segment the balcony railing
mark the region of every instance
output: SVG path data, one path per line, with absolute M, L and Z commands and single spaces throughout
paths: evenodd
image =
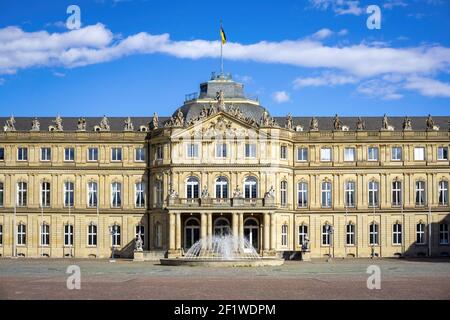
M 168 198 L 168 206 L 171 207 L 177 206 L 175 207 L 273 207 L 275 204 L 273 199 L 269 198 L 255 198 L 251 199 L 245 198 Z

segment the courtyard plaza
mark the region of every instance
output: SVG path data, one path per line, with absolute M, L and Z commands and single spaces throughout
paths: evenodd
M 201 267 L 179 267 L 163 266 L 157 261 L 136 262 L 122 259 L 117 260 L 113 263 L 103 259 L 11 259 L 1 258 L 0 263 L 0 299 L 129 299 L 134 300 L 151 299 L 200 300 L 227 299 L 240 300 L 297 299 L 450 299 L 450 258 L 430 259 L 423 258 L 419 259 L 386 258 L 372 259 L 341 259 L 335 258 L 328 262 L 323 259 L 314 259 L 310 262 L 294 261 L 286 261 L 284 265 L 275 267 L 242 268 L 222 267 L 213 268 Z M 65 272 L 70 265 L 78 265 L 81 271 L 81 289 L 67 290 L 67 279 L 70 275 Z M 373 264 L 381 269 L 381 289 L 367 289 L 367 279 L 372 275 L 367 273 L 367 268 Z

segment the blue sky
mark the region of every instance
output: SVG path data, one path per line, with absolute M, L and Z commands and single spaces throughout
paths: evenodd
M 219 22 L 221 18 L 228 40 L 224 47 L 225 71 L 232 73 L 235 80 L 243 82 L 249 95 L 258 96 L 262 104 L 274 115 L 280 116 L 289 113 L 300 116 L 317 115 L 419 115 L 450 115 L 450 2 L 442 0 L 421 0 L 349 1 L 345 0 L 217 1 L 102 0 L 92 1 L 18 1 L 0 0 L 0 115 L 31 116 L 101 116 L 151 116 L 155 111 L 160 115 L 169 115 L 183 103 L 184 95 L 197 91 L 199 83 L 208 80 L 212 71 L 219 71 Z M 81 30 L 69 30 L 65 25 L 68 15 L 65 10 L 73 3 L 81 8 Z M 366 7 L 373 4 L 381 8 L 381 30 L 368 30 Z

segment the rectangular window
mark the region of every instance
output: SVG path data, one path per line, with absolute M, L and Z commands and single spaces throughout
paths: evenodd
M 49 225 L 44 223 L 45 224 L 41 224 L 40 237 L 41 241 L 40 242 L 41 246 L 47 246 L 49 245 L 50 235 L 50 227 Z
M 157 145 L 156 148 L 156 160 L 163 160 L 164 156 L 164 149 L 163 145 Z
M 97 207 L 97 194 L 98 190 L 97 183 L 95 182 L 89 182 L 88 185 L 88 207 Z
M 88 227 L 88 246 L 96 246 L 97 244 L 97 225 L 91 223 Z
M 28 206 L 27 205 L 27 183 L 25 182 L 18 182 L 17 185 L 17 195 L 16 202 L 17 206 L 22 207 Z
M 332 204 L 332 203 L 331 182 L 324 182 L 322 183 L 321 198 L 321 203 L 322 207 L 326 208 L 330 208 Z
M 308 161 L 308 149 L 306 148 L 298 148 L 297 151 L 297 161 L 301 161 L 304 162 Z
M 351 223 L 350 223 L 346 225 L 346 245 L 355 245 L 355 225 Z
M 368 161 L 378 161 L 379 157 L 378 156 L 378 147 L 369 147 L 368 150 Z
M 425 159 L 425 148 L 423 147 L 418 147 L 414 148 L 414 160 L 417 161 L 424 161 Z
M 159 207 L 160 206 L 163 204 L 163 183 L 161 180 L 157 180 L 155 183 L 156 193 L 156 203 Z
M 4 161 L 5 160 L 5 156 L 4 149 L 3 147 L 0 147 L 0 161 Z
M 98 161 L 98 148 L 94 147 L 90 147 L 92 148 L 88 148 L 88 161 L 90 161 L 94 162 Z
M 73 207 L 74 205 L 74 183 L 72 182 L 71 182 L 68 181 L 64 182 L 64 206 L 67 207 Z
M 328 162 L 331 161 L 331 148 L 321 148 L 320 156 L 320 160 L 324 162 Z
M 287 224 L 283 224 L 281 228 L 281 245 L 283 246 L 287 246 L 288 244 L 288 226 Z
M 424 206 L 426 203 L 425 182 L 423 181 L 416 181 L 416 205 L 420 206 Z
M 322 226 L 322 245 L 327 246 L 329 246 L 331 242 L 331 238 L 332 226 L 327 224 Z
M 118 161 L 116 162 L 122 161 L 122 148 L 116 147 L 118 148 L 111 148 L 111 161 Z
M 355 199 L 356 192 L 355 191 L 355 182 L 351 181 L 349 181 L 345 183 L 345 205 L 348 207 L 354 207 L 356 202 Z
M 41 155 L 40 160 L 43 161 L 51 161 L 51 148 L 47 147 L 43 147 L 42 149 L 41 147 Z
M 395 206 L 401 206 L 402 204 L 402 183 L 399 181 L 396 181 L 392 182 L 392 205 Z
M 64 161 L 74 161 L 75 151 L 76 150 L 72 147 L 69 147 L 64 149 Z
M 280 159 L 286 160 L 288 157 L 288 149 L 286 145 L 282 145 L 281 147 L 280 145 Z
M 50 198 L 51 194 L 50 187 L 50 183 L 48 182 L 43 182 L 41 185 L 41 201 L 40 203 L 42 207 L 49 207 L 50 205 Z
M 448 205 L 449 193 L 448 182 L 443 180 L 439 182 L 439 186 L 438 190 L 439 196 L 439 205 Z
M 136 148 L 135 151 L 135 161 L 140 162 L 146 161 L 145 160 L 145 149 L 143 148 Z
M 281 200 L 281 206 L 285 207 L 287 204 L 287 193 L 288 195 L 287 187 L 287 183 L 286 181 L 282 181 L 281 184 L 280 192 Z
M 449 243 L 449 225 L 446 223 L 441 223 L 439 226 L 439 244 L 444 245 L 448 245 Z
M 371 223 L 369 227 L 369 244 L 372 245 L 378 245 L 378 224 L 374 223 Z
M 19 147 L 18 150 L 18 155 L 17 160 L 20 161 L 27 161 L 28 159 L 28 148 L 24 147 Z
M 248 158 L 256 158 L 256 144 L 246 144 L 245 147 L 245 157 Z
M 216 157 L 219 158 L 226 158 L 227 156 L 227 144 L 223 143 L 220 143 L 216 144 Z
M 137 236 L 138 238 L 139 236 L 142 241 L 144 244 L 145 238 L 145 226 L 143 225 L 137 225 L 135 229 L 135 234 L 137 239 Z
M 0 182 L 0 207 L 3 207 L 4 205 L 4 186 L 3 182 Z
M 64 246 L 72 246 L 73 244 L 73 225 L 69 224 L 65 224 L 64 227 Z
M 187 157 L 190 158 L 198 158 L 199 154 L 199 151 L 198 144 L 188 144 L 187 147 Z
M 26 225 L 22 224 L 19 224 L 17 227 L 17 244 L 20 245 L 26 245 Z
M 303 224 L 299 226 L 298 231 L 298 243 L 299 245 L 303 245 L 308 237 L 308 226 Z
M 368 201 L 369 207 L 377 207 L 379 204 L 379 186 L 378 182 L 374 181 L 370 181 L 368 187 Z
M 416 244 L 424 244 L 426 243 L 425 232 L 425 224 L 423 223 L 418 223 L 416 226 Z
M 305 208 L 303 207 L 307 207 L 308 203 L 308 186 L 306 182 L 300 182 L 298 185 L 298 207 Z
M 111 205 L 113 208 L 117 208 L 121 207 L 121 183 L 115 182 L 111 184 Z
M 447 161 L 448 159 L 448 148 L 446 147 L 438 147 L 438 160 L 443 160 Z
M 398 245 L 402 244 L 402 225 L 398 223 L 397 223 L 393 225 L 393 233 L 392 235 L 393 239 L 393 243 L 394 245 Z
M 401 161 L 402 159 L 402 148 L 400 147 L 393 147 L 392 149 L 391 160 L 394 161 Z
M 137 182 L 135 186 L 135 204 L 137 208 L 141 208 L 145 207 L 145 184 L 142 182 Z
M 355 161 L 355 148 L 345 148 L 344 151 L 344 161 L 353 162 Z

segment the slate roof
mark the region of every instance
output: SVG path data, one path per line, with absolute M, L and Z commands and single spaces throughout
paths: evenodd
M 377 117 L 361 117 L 365 124 L 365 131 L 379 131 L 382 124 L 383 116 Z M 15 127 L 17 131 L 30 131 L 34 117 L 15 117 L 16 122 Z M 128 117 L 108 117 L 111 132 L 124 132 L 124 122 Z M 334 130 L 334 116 L 330 117 L 316 117 L 319 124 L 319 131 L 330 131 Z M 64 132 L 76 131 L 77 125 L 78 117 L 62 117 L 62 123 Z M 411 117 L 412 127 L 413 131 L 426 131 L 426 122 L 427 116 Z M 433 118 L 435 125 L 439 126 L 441 131 L 449 131 L 449 126 L 450 116 L 434 116 Z M 134 127 L 134 131 L 137 131 L 141 125 L 147 125 L 152 121 L 152 117 L 130 117 Z M 305 131 L 309 131 L 310 122 L 312 117 L 293 117 L 293 126 L 302 125 Z M 355 131 L 358 117 L 340 117 L 341 123 L 348 126 L 350 131 Z M 395 131 L 403 131 L 402 126 L 404 117 L 388 117 L 389 125 L 394 126 Z M 53 125 L 54 117 L 38 117 L 41 131 L 48 131 L 48 126 Z M 85 117 L 87 125 L 87 132 L 93 132 L 94 126 L 99 124 L 103 117 Z M 275 117 L 275 119 L 282 128 L 285 124 L 286 117 Z M 9 117 L 0 117 L 0 131 L 3 131 L 3 127 Z M 159 126 L 163 127 L 165 122 L 169 120 L 169 117 L 159 117 Z M 199 112 L 196 107 L 191 108 L 189 112 Z M 259 122 L 260 118 L 258 111 L 255 115 L 255 119 Z M 265 108 L 259 106 L 261 113 Z M 253 104 L 252 107 L 258 107 Z

